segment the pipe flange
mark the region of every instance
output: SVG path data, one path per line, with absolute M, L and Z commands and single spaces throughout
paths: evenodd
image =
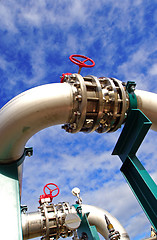
M 43 215 L 43 237 L 40 239 L 45 240 L 49 240 L 50 234 L 51 232 L 51 237 L 52 235 L 55 239 L 56 238 L 58 229 L 58 224 L 57 220 L 58 220 L 56 217 L 56 210 L 54 205 L 53 204 L 47 205 L 49 204 L 44 204 L 40 206 L 41 212 L 42 217 Z M 51 226 L 53 223 L 53 233 L 49 230 L 51 230 Z
M 101 85 L 97 77 L 91 76 L 82 77 L 80 74 L 72 74 L 72 75 L 65 76 L 65 80 L 64 81 L 71 84 L 72 85 L 74 100 L 74 108 L 72 116 L 69 122 L 71 123 L 65 125 L 61 127 L 64 128 L 67 132 L 74 133 L 81 131 L 87 133 L 95 131 L 98 127 L 103 113 L 103 98 L 102 94 Z
M 54 204 L 44 204 L 40 206 L 41 212 L 41 214 L 43 218 L 43 237 L 40 239 L 44 240 L 48 240 L 52 238 L 54 239 L 58 239 L 59 237 L 63 237 L 63 238 L 72 236 L 73 235 L 73 231 L 66 226 L 65 221 L 66 216 L 71 212 L 71 207 L 70 209 L 69 203 L 65 202 L 54 205 Z
M 118 120 L 117 118 L 117 123 L 113 130 L 114 131 L 115 131 L 119 128 L 121 127 L 121 126 L 124 122 L 127 116 L 127 112 L 129 108 L 129 97 L 125 87 L 126 84 L 121 82 L 120 80 L 113 78 L 111 78 L 116 86 L 117 87 L 118 95 L 119 93 L 119 98 L 118 102 L 119 104 L 119 111 L 118 109 L 120 116 Z
M 99 133 L 108 132 L 113 132 L 117 130 L 121 126 L 124 121 L 126 117 L 127 111 L 129 107 L 129 97 L 125 88 L 122 82 L 114 78 L 110 78 L 104 77 L 98 78 L 94 76 L 90 76 L 83 77 L 79 74 L 65 75 L 64 81 L 72 85 L 73 97 L 73 111 L 72 116 L 67 125 L 66 123 L 63 127 L 67 132 L 74 133 L 81 131 L 87 133 L 95 131 Z
M 108 132 L 113 132 L 117 130 L 121 125 L 124 121 L 126 116 L 126 112 L 129 106 L 128 101 L 128 96 L 126 92 L 124 87 L 120 81 L 114 78 L 109 78 L 103 77 L 99 79 L 99 80 L 101 84 L 103 95 L 103 116 L 101 120 L 100 119 L 100 124 L 96 131 L 99 133 Z
M 103 113 L 103 99 L 101 86 L 99 81 L 97 77 L 89 75 L 83 78 L 86 86 L 87 96 L 87 103 L 86 114 L 86 118 L 82 127 L 81 131 L 87 133 L 95 131 L 98 127 Z
M 116 87 L 112 80 L 109 78 L 103 77 L 105 78 L 100 78 L 99 80 L 101 84 L 103 96 L 103 116 L 101 120 L 100 119 L 100 124 L 96 131 L 99 133 L 108 132 L 114 125 L 118 111 L 118 96 Z
M 86 87 L 83 78 L 80 74 L 73 74 L 67 77 L 65 76 L 64 82 L 68 83 L 72 85 L 73 93 L 73 113 L 71 118 L 68 124 L 63 125 L 62 128 L 66 130 L 67 132 L 72 133 L 76 133 L 80 131 L 82 127 L 85 120 L 86 114 L 87 100 L 87 96 Z

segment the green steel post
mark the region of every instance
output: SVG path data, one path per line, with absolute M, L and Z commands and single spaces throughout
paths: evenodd
M 21 224 L 20 203 L 20 193 L 19 189 L 18 172 L 18 168 L 16 162 L 15 164 L 7 165 L 1 165 L 0 168 L 0 187 L 1 191 L 0 198 L 0 209 L 1 207 L 0 214 L 0 223 L 1 229 L 0 236 L 1 234 L 1 239 L 10 240 L 10 239 L 15 240 L 22 240 L 22 231 Z
M 9 164 L 0 165 L 0 230 L 0 239 L 7 240 L 21 240 L 23 239 L 22 232 L 21 213 L 20 206 L 20 193 L 18 175 L 18 167 L 23 161 L 28 152 L 32 154 L 32 148 L 27 148 L 29 149 L 25 149 L 23 156 L 17 162 Z
M 136 109 L 137 107 L 137 100 L 136 96 L 134 92 L 136 84 L 136 83 L 132 81 L 128 81 L 126 87 L 127 92 L 129 96 L 129 103 L 130 101 L 129 107 L 129 111 L 132 109 Z
M 136 156 L 136 153 L 152 123 L 150 121 L 139 109 L 132 109 L 129 113 L 127 120 L 115 147 L 112 154 L 119 156 L 123 163 L 122 168 L 121 166 L 121 171 L 126 179 L 132 190 L 148 218 L 157 232 L 157 186 L 143 166 Z
M 88 218 L 87 218 L 89 213 L 86 213 L 82 218 L 81 224 L 80 225 L 78 229 L 77 230 L 77 231 L 79 238 L 80 239 L 84 237 L 85 239 L 92 240 L 100 240 L 100 239 L 95 226 L 90 226 L 89 221 L 88 223 Z

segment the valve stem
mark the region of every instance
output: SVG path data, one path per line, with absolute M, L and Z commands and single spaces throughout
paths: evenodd
M 117 230 L 116 232 L 113 226 L 106 215 L 105 214 L 106 225 L 107 223 L 107 228 L 109 232 L 108 238 L 111 240 L 116 240 L 120 239 L 120 234 Z

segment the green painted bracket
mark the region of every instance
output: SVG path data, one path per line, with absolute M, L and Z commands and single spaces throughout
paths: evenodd
M 83 218 L 82 213 L 82 208 L 79 204 L 75 204 L 72 206 L 74 206 L 77 212 L 77 213 L 81 220 L 82 220 L 82 216 Z
M 1 232 L 1 239 L 10 240 L 10 239 L 15 240 L 21 240 L 23 239 L 22 232 L 21 213 L 20 204 L 20 193 L 19 184 L 18 167 L 24 160 L 26 155 L 30 156 L 33 152 L 33 148 L 25 148 L 24 153 L 20 159 L 13 163 L 0 165 L 0 192 L 1 196 L 0 201 L 0 208 L 1 216 L 0 220 Z M 8 231 L 8 227 L 9 225 L 9 229 Z
M 74 204 L 76 205 L 72 205 L 76 208 L 77 213 L 81 220 L 81 223 L 78 229 L 77 228 L 77 232 L 80 240 L 82 238 L 90 240 L 100 240 L 98 233 L 95 226 L 90 226 L 88 219 L 88 215 L 91 213 L 84 213 L 86 214 L 82 215 L 82 209 L 81 205 L 77 204 Z
M 128 81 L 126 87 L 127 92 L 129 96 L 129 103 L 130 101 L 129 107 L 129 111 L 132 109 L 137 109 L 137 100 L 136 96 L 134 92 L 136 84 L 136 83 L 132 81 Z
M 9 240 L 10 238 L 14 240 L 21 240 L 23 239 L 22 232 L 21 215 L 20 206 L 20 193 L 18 175 L 18 168 L 17 163 L 13 163 L 15 164 L 5 165 L 0 165 L 0 193 L 2 197 L 0 198 L 1 214 L 0 225 L 1 223 L 1 239 L 4 239 Z M 11 226 L 11 228 L 8 232 L 8 226 Z
M 100 240 L 100 239 L 95 226 L 90 226 L 89 221 L 88 223 L 88 218 L 87 218 L 89 214 L 90 213 L 85 213 L 83 217 L 82 218 L 81 224 L 80 225 L 78 229 L 77 228 L 77 232 L 80 240 L 83 236 L 85 239 L 92 240 Z
M 143 140 L 149 129 L 152 123 L 150 121 L 139 109 L 132 109 L 129 113 L 124 127 L 115 147 L 113 151 L 112 155 L 118 155 L 123 163 L 122 167 L 120 169 L 128 183 L 133 192 L 140 204 L 149 220 L 154 227 L 157 232 L 157 186 L 143 166 L 136 156 L 136 153 Z

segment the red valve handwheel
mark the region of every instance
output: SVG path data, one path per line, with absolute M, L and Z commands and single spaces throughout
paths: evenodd
M 94 67 L 95 66 L 95 62 L 90 58 L 82 55 L 81 55 L 76 54 L 72 55 L 69 57 L 70 61 L 79 66 L 80 68 L 84 67 L 91 68 L 89 67 Z M 84 62 L 86 62 L 89 61 L 93 64 L 89 65 Z M 75 57 L 86 59 L 82 61 L 83 60 L 79 60 Z
M 51 194 L 52 198 L 56 197 L 59 193 L 60 192 L 59 188 L 56 184 L 52 183 L 49 183 L 45 185 L 43 189 L 43 191 L 46 197 L 46 195 L 49 195 L 49 194 L 46 193 L 45 189 L 48 189 L 50 191 L 50 196 Z M 50 188 L 49 185 L 55 186 L 55 188 L 53 189 Z M 52 195 L 52 192 L 56 191 L 57 189 L 57 193 L 54 195 Z

